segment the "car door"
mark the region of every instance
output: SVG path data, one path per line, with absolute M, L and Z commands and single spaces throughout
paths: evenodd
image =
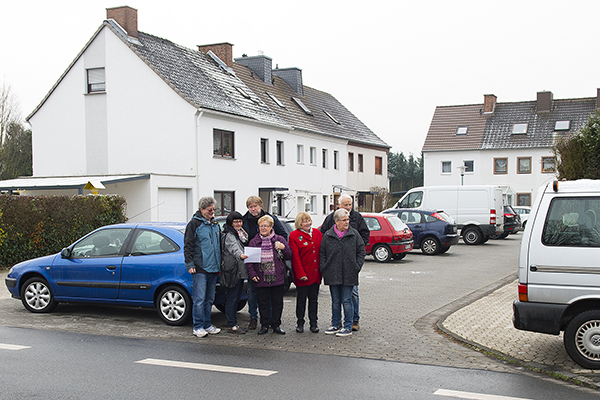
M 165 282 L 176 282 L 191 281 L 191 275 L 187 272 L 184 263 L 183 249 L 173 240 L 161 233 L 148 229 L 138 229 L 134 235 L 127 253 L 122 262 L 120 291 L 118 296 L 120 300 L 125 300 L 153 302 L 156 287 Z
M 424 224 L 422 220 L 422 214 L 418 212 L 414 211 L 406 210 L 408 211 L 402 211 L 399 215 L 400 219 L 406 224 L 413 233 L 413 237 L 414 243 L 418 246 L 420 242 L 420 239 L 424 230 Z
M 559 303 L 569 303 L 575 299 L 579 299 L 598 294 L 600 285 L 600 259 L 599 255 L 600 241 L 600 220 L 600 196 L 561 194 L 553 196 L 544 196 L 539 206 L 540 214 L 536 216 L 529 241 L 528 260 L 527 264 L 529 301 Z
M 69 258 L 57 257 L 52 267 L 52 273 L 54 284 L 54 294 L 61 301 L 69 298 L 78 299 L 117 299 L 123 255 L 121 250 L 132 228 L 107 228 L 92 233 L 70 247 L 71 253 Z
M 370 253 L 374 244 L 382 242 L 385 242 L 382 226 L 376 217 L 368 216 L 363 216 L 366 224 L 370 231 L 369 242 L 365 249 L 367 253 Z

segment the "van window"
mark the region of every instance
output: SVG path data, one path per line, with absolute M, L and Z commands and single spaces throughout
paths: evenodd
M 405 197 L 402 200 L 400 204 L 400 208 L 416 208 L 420 207 L 421 203 L 422 203 L 423 193 L 422 191 L 417 191 L 409 194 Z
M 548 246 L 593 247 L 600 247 L 599 216 L 600 218 L 600 197 L 577 197 L 573 198 L 556 198 L 552 200 L 546 219 L 542 236 L 542 243 Z

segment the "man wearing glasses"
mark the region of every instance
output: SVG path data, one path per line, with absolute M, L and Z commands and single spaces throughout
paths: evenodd
M 220 235 L 220 229 L 218 224 L 214 219 L 216 199 L 207 195 L 199 200 L 199 209 L 187 225 L 184 238 L 184 247 L 185 265 L 193 280 L 193 306 L 192 310 L 193 324 L 193 334 L 198 337 L 204 337 L 210 334 L 218 334 L 220 329 L 211 324 L 211 313 L 214 300 L 217 279 L 221 264 Z

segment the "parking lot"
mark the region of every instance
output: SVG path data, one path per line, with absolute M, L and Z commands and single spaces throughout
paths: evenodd
M 6 289 L 0 290 L 0 325 L 29 328 L 60 330 L 85 333 L 184 341 L 209 341 L 214 344 L 243 347 L 248 346 L 297 352 L 340 355 L 437 365 L 504 370 L 509 367 L 450 340 L 435 331 L 435 324 L 439 319 L 502 284 L 514 280 L 520 235 L 512 235 L 507 240 L 491 241 L 481 246 L 455 245 L 445 255 L 425 256 L 419 251 L 412 251 L 403 260 L 382 264 L 368 256 L 360 276 L 361 329 L 347 339 L 323 334 L 324 329 L 329 325 L 330 311 L 330 296 L 326 286 L 321 286 L 319 313 L 320 334 L 295 332 L 295 291 L 294 287 L 285 295 L 283 326 L 289 334 L 283 336 L 272 334 L 259 336 L 251 331 L 245 335 L 236 335 L 223 332 L 218 335 L 200 339 L 191 335 L 191 327 L 171 327 L 162 323 L 153 309 L 106 307 L 91 305 L 61 304 L 51 314 L 32 314 L 25 310 L 20 301 L 10 298 Z M 214 309 L 213 324 L 226 328 L 225 316 Z M 239 313 L 240 324 L 245 326 L 249 322 L 248 313 L 244 310 Z

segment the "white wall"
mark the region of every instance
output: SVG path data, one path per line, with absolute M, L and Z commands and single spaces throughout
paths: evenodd
M 347 152 L 342 156 L 344 165 L 348 176 L 348 187 L 358 191 L 368 191 L 373 186 L 383 187 L 388 188 L 388 160 L 386 151 L 352 145 L 348 145 Z M 382 175 L 376 175 L 375 173 L 375 157 L 382 157 Z M 354 171 L 348 171 L 348 153 L 354 153 Z M 358 155 L 363 154 L 363 172 L 358 172 Z
M 523 193 L 530 193 L 533 204 L 538 187 L 556 178 L 555 173 L 541 173 L 541 163 L 542 157 L 551 157 L 552 155 L 549 149 L 508 149 L 506 150 L 486 150 L 439 152 L 427 152 L 423 153 L 424 165 L 424 185 L 428 186 L 451 185 L 461 185 L 461 176 L 459 166 L 466 160 L 474 160 L 474 173 L 464 172 L 464 185 L 479 185 L 483 184 L 508 185 L 516 193 L 512 203 L 516 205 L 516 194 Z M 518 157 L 531 157 L 532 170 L 530 174 L 517 174 L 517 161 Z M 494 158 L 508 158 L 508 172 L 504 174 L 494 174 Z M 442 173 L 442 161 L 452 161 L 451 173 Z

